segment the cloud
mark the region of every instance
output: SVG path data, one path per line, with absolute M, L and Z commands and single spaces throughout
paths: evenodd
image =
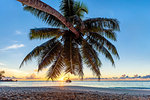
M 29 73 L 25 71 L 18 70 L 16 69 L 6 68 L 6 65 L 5 68 L 3 67 L 0 68 L 0 71 L 5 71 L 4 77 L 5 76 L 6 77 L 10 77 L 14 76 L 18 78 L 22 78 L 25 77 L 30 74 L 31 73 Z
M 117 79 L 146 79 L 150 78 L 150 75 L 140 76 L 137 74 L 132 77 L 130 77 L 124 74 L 125 75 L 123 75 Z
M 150 75 L 145 75 L 147 76 L 143 76 L 142 78 L 150 78 Z
M 0 62 L 0 66 L 5 66 L 5 64 Z
M 17 30 L 14 32 L 18 35 L 21 35 L 23 33 L 21 31 Z
M 40 77 L 45 75 L 42 74 L 38 75 L 33 72 L 26 71 L 16 70 L 18 69 L 5 68 L 7 67 L 3 68 L 5 67 L 0 67 L 0 71 L 5 71 L 5 74 L 4 75 L 6 79 L 14 79 L 18 80 L 19 79 L 24 79 L 22 80 L 27 79 L 40 79 L 44 77 Z
M 14 76 L 11 77 L 7 76 L 9 77 L 4 77 L 4 79 L 24 79 L 22 78 L 18 78 Z
M 34 73 L 29 76 L 26 76 L 26 79 L 38 79 L 36 75 Z
M 0 49 L 2 51 L 4 51 L 12 49 L 16 49 L 24 47 L 24 44 L 15 44 L 8 46 L 2 49 Z
M 118 77 L 106 78 L 100 78 L 103 79 L 150 79 L 150 75 L 141 76 L 137 74 L 136 74 L 133 76 L 129 76 L 125 74 L 124 74 L 122 75 L 120 76 L 122 77 Z M 98 79 L 96 78 L 86 78 L 89 79 Z

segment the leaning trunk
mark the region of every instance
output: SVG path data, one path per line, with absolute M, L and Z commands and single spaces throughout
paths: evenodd
M 47 13 L 56 17 L 57 18 L 67 27 L 75 34 L 78 39 L 79 36 L 79 32 L 75 29 L 71 23 L 67 21 L 65 17 L 56 10 L 43 2 L 39 0 L 16 0 L 24 4 L 32 7 L 38 9 Z

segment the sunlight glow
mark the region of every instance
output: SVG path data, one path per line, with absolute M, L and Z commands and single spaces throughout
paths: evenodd
M 60 81 L 64 81 L 64 77 L 59 78 L 61 79 L 57 79 Z

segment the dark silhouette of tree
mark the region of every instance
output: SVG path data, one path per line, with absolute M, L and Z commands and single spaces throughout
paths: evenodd
M 0 71 L 0 79 L 1 81 L 4 76 L 3 74 L 6 73 L 4 71 Z
M 102 63 L 98 55 L 100 53 L 102 53 L 114 66 L 114 60 L 112 56 L 113 55 L 119 58 L 119 56 L 116 47 L 108 40 L 116 41 L 116 35 L 115 31 L 119 31 L 119 25 L 117 20 L 116 19 L 108 18 L 93 18 L 85 19 L 83 14 L 88 13 L 87 5 L 86 7 L 83 3 L 73 0 L 62 0 L 60 7 L 60 13 L 48 5 L 44 3 L 39 0 L 17 0 L 24 4 L 24 10 L 29 12 L 40 19 L 44 22 L 51 26 L 53 26 L 53 28 L 39 28 L 31 29 L 29 35 L 31 40 L 36 39 L 49 39 L 48 41 L 33 49 L 24 59 L 20 66 L 20 67 L 25 63 L 33 58 L 38 58 L 38 71 L 42 70 L 42 69 L 47 67 L 50 66 L 47 76 L 52 79 L 52 80 L 57 78 L 62 72 L 69 73 L 83 77 L 84 73 L 83 72 L 83 63 L 92 70 L 95 75 L 99 78 L 100 78 L 100 68 L 102 64 Z

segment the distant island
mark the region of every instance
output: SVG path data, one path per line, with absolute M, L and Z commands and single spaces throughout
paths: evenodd
M 2 79 L 6 77 L 3 75 L 5 72 L 6 71 L 0 71 L 0 82 L 17 82 L 17 80 L 7 79 Z
M 0 82 L 17 82 L 17 80 L 7 79 L 5 80 L 0 80 Z

